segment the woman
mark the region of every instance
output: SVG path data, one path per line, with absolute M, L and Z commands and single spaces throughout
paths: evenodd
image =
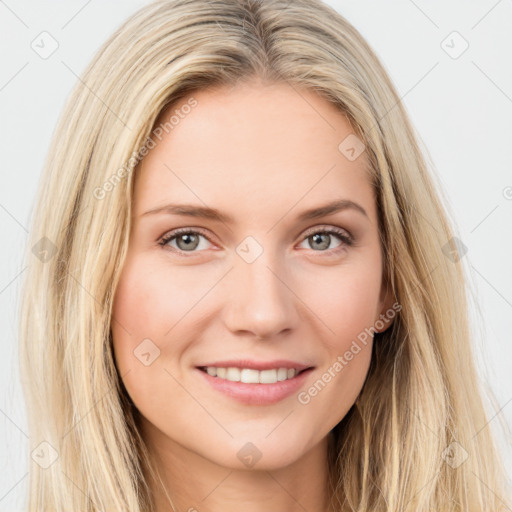
M 21 333 L 21 360 L 33 443 L 28 510 L 177 510 L 446 511 L 507 510 L 505 476 L 487 422 L 471 351 L 464 279 L 454 234 L 403 107 L 389 77 L 363 38 L 343 17 L 317 0 L 275 1 L 155 1 L 132 16 L 100 50 L 71 95 L 56 132 L 39 192 L 29 245 L 32 259 L 24 287 Z

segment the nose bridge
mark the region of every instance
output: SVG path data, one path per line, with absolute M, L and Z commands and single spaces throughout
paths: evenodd
M 248 331 L 258 337 L 267 337 L 278 334 L 283 330 L 293 328 L 298 318 L 295 307 L 293 294 L 285 284 L 287 280 L 286 262 L 281 255 L 260 243 L 251 237 L 247 237 L 236 249 L 237 254 L 234 260 L 234 268 L 230 273 L 229 294 L 226 304 L 227 312 L 225 317 L 228 328 L 234 331 Z

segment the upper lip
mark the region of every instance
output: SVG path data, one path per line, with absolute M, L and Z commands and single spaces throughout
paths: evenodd
M 248 360 L 224 360 L 222 361 L 211 362 L 196 366 L 199 368 L 208 367 L 226 368 L 233 367 L 259 370 L 276 369 L 281 368 L 294 369 L 301 371 L 312 367 L 312 365 L 304 364 L 298 362 L 287 360 L 260 361 Z

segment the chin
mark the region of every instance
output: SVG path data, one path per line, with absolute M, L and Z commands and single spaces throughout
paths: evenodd
M 291 432 L 283 431 L 280 436 L 277 431 L 270 434 L 266 432 L 258 436 L 245 436 L 230 440 L 229 445 L 217 453 L 210 453 L 208 457 L 212 462 L 234 470 L 242 470 L 255 471 L 259 470 L 270 471 L 284 468 L 292 464 L 305 455 L 312 446 L 307 446 L 307 439 L 297 439 Z

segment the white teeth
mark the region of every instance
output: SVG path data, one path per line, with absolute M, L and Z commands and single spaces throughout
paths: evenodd
M 241 382 L 248 383 L 259 383 L 259 371 L 254 369 L 242 369 L 241 372 Z
M 228 368 L 227 369 L 225 379 L 228 380 L 235 382 L 239 382 L 240 380 L 240 369 L 235 367 L 230 367 Z
M 279 381 L 283 381 L 287 379 L 288 373 L 286 368 L 279 368 L 277 372 L 277 380 Z
M 269 370 L 264 370 L 260 372 L 260 383 L 267 384 L 269 384 L 277 382 L 277 370 L 275 369 L 271 369 Z
M 254 369 L 232 367 L 226 368 L 208 366 L 210 367 L 206 367 L 206 371 L 209 375 L 234 382 L 272 384 L 280 381 L 284 381 L 295 377 L 298 372 L 296 369 L 279 368 L 259 371 Z

